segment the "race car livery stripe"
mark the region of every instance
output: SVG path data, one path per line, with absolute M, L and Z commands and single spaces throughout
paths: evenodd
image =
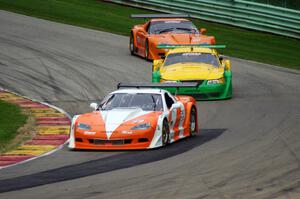
M 178 129 L 180 133 L 179 134 L 179 138 L 181 138 L 185 137 L 184 134 L 184 129 L 183 125 L 186 115 L 185 107 L 184 107 L 183 103 L 180 102 L 181 106 L 181 110 L 179 114 L 180 120 Z
M 100 111 L 101 113 L 101 115 L 105 125 L 105 128 L 107 139 L 111 139 L 110 138 L 113 133 L 121 124 L 125 122 L 141 116 L 153 112 L 151 111 L 143 111 L 143 110 L 139 108 L 137 109 L 115 109 L 108 111 Z
M 176 141 L 174 139 L 176 131 L 175 133 L 175 131 L 177 116 L 177 109 L 172 109 L 170 112 L 169 118 L 170 128 L 170 141 L 172 142 Z

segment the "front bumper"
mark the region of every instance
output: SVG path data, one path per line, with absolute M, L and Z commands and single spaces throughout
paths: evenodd
M 106 136 L 86 136 L 79 133 L 75 133 L 74 141 L 75 143 L 75 149 L 79 149 L 100 150 L 122 150 L 143 149 L 148 149 L 150 145 L 153 138 L 153 133 L 151 132 L 145 132 L 143 133 L 138 133 L 131 135 L 123 135 L 113 136 L 109 139 L 108 140 Z
M 177 94 L 186 95 L 190 95 L 194 97 L 195 99 L 200 100 L 215 100 L 228 99 L 232 97 L 232 91 L 231 78 L 230 80 L 226 80 L 224 84 L 219 84 L 207 85 L 207 80 L 200 81 L 200 85 L 196 88 L 179 88 Z M 174 94 L 176 93 L 176 88 L 167 88 L 165 89 Z

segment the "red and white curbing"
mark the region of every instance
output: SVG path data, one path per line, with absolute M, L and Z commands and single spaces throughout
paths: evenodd
M 71 116 L 63 110 L 57 107 L 47 103 L 38 101 L 18 94 L 4 89 L 0 88 L 0 99 L 11 103 L 19 105 L 24 113 L 32 115 L 36 121 L 36 128 L 37 134 L 32 139 L 27 141 L 20 146 L 15 149 L 8 151 L 0 156 L 0 169 L 6 168 L 12 166 L 26 162 L 30 161 L 37 158 L 48 155 L 62 148 L 64 144 L 68 142 Z

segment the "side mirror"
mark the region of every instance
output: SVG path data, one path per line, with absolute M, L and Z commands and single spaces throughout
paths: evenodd
M 163 62 L 163 59 L 159 59 L 157 60 L 153 60 L 153 63 L 152 72 L 159 70 L 160 66 Z
M 224 58 L 221 56 L 220 55 L 219 60 L 221 62 L 221 64 Z
M 231 65 L 230 60 L 224 60 L 225 66 L 226 71 L 227 70 L 231 70 Z
M 91 103 L 90 106 L 92 109 L 97 110 L 98 106 L 98 104 L 96 103 Z
M 201 28 L 200 31 L 201 34 L 204 34 L 208 31 L 204 28 Z

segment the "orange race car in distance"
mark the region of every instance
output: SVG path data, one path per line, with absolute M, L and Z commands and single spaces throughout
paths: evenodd
M 212 45 L 216 43 L 214 36 L 209 36 L 203 35 L 207 30 L 203 28 L 199 30 L 197 28 L 190 20 L 186 19 L 190 15 L 168 14 L 138 14 L 129 16 L 132 18 L 151 18 L 143 24 L 135 25 L 131 30 L 129 49 L 132 55 L 136 54 L 143 57 L 147 60 L 161 59 L 159 58 L 164 55 L 167 49 L 158 49 L 157 47 L 158 45 L 191 44 L 210 44 Z

